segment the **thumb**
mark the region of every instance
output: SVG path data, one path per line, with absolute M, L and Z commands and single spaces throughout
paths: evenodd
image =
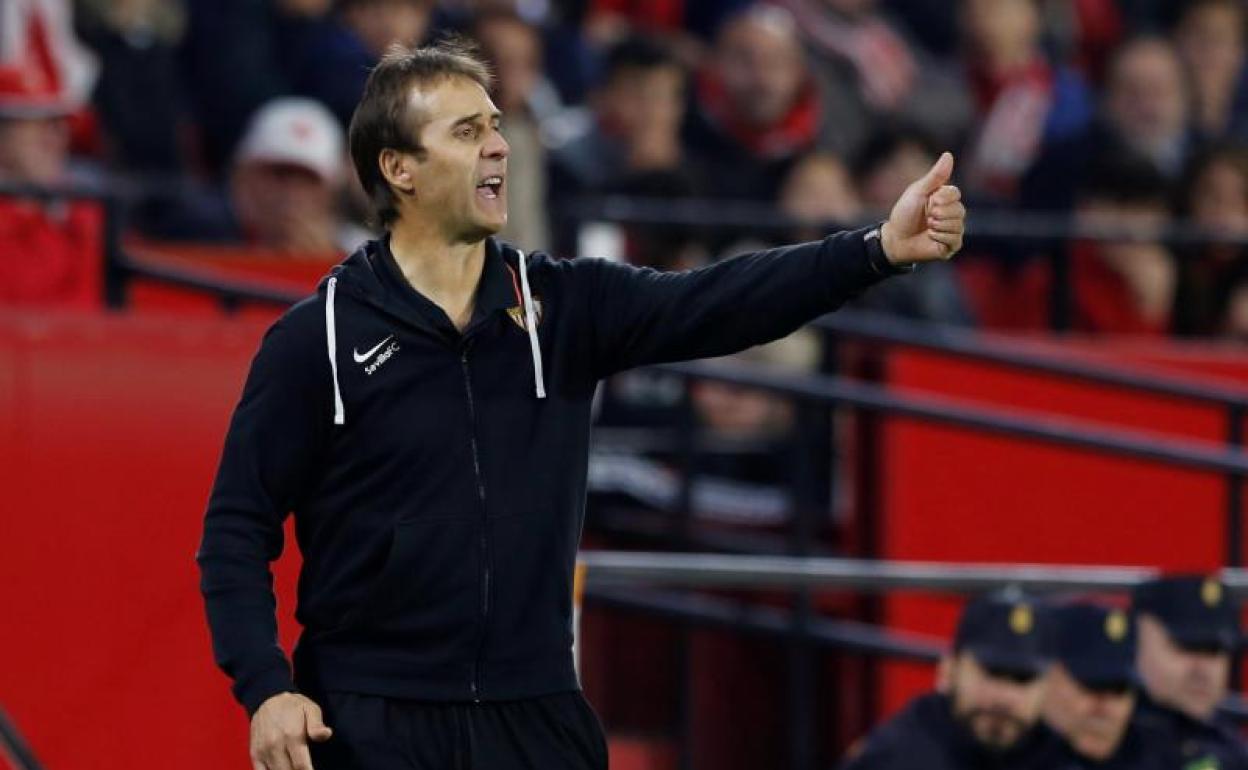
M 925 176 L 916 182 L 924 194 L 930 195 L 948 182 L 951 178 L 954 164 L 953 154 L 946 151 L 939 158 Z
M 318 706 L 312 705 L 305 708 L 305 722 L 307 735 L 312 740 L 318 742 L 328 740 L 332 734 L 332 729 L 328 727 L 324 724 L 321 711 Z

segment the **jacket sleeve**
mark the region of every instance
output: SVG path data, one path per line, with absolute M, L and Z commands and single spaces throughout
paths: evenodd
M 216 662 L 233 681 L 233 694 L 251 716 L 266 699 L 279 692 L 295 690 L 289 663 L 278 641 L 272 575 L 269 565 L 283 552 L 283 521 L 308 483 L 326 437 L 331 412 L 320 386 L 318 362 L 310 360 L 311 353 L 302 354 L 285 318 L 270 328 L 253 360 L 243 391 L 230 423 L 219 467 L 206 510 L 202 539 L 196 555 Z
M 600 377 L 641 365 L 725 355 L 784 337 L 815 318 L 833 310 L 883 278 L 901 270 L 888 264 L 872 228 L 837 233 L 819 241 L 787 246 L 734 257 L 702 268 L 678 273 L 667 273 L 600 260 L 583 260 L 595 271 L 588 297 L 595 374 Z

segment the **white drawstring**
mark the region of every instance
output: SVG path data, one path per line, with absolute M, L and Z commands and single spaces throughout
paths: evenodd
M 345 412 L 338 379 L 338 372 L 336 360 L 336 332 L 334 307 L 337 277 L 332 277 L 328 279 L 325 312 L 325 320 L 327 336 L 327 347 L 333 380 L 334 392 L 334 425 L 345 425 Z
M 534 307 L 529 285 L 525 257 L 523 251 L 517 250 L 519 257 L 519 267 L 526 324 L 533 360 L 536 391 L 537 398 L 542 399 L 546 397 L 540 348 L 537 333 L 537 325 Z

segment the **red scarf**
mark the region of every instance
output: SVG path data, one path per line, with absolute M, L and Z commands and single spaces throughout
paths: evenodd
M 1169 318 L 1158 321 L 1147 319 L 1140 312 L 1125 279 L 1102 260 L 1097 243 L 1085 241 L 1074 243 L 1072 251 L 1073 299 L 1076 310 L 1075 326 L 1080 330 L 1101 333 L 1144 335 L 1165 334 L 1169 325 Z
M 813 146 L 817 135 L 821 110 L 819 94 L 813 83 L 809 81 L 804 85 L 797 101 L 781 119 L 769 126 L 759 127 L 746 124 L 735 111 L 720 80 L 712 72 L 704 71 L 698 75 L 696 85 L 698 101 L 704 113 L 712 123 L 756 157 L 769 160 L 789 157 Z

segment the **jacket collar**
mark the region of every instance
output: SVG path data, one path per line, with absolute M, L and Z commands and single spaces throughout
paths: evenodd
M 515 267 L 518 257 L 514 248 L 492 237 L 486 238 L 484 263 L 478 285 L 472 320 L 461 335 L 437 305 L 417 292 L 418 297 L 428 305 L 427 312 L 419 312 L 404 298 L 396 296 L 381 273 L 395 268 L 386 263 L 389 247 L 389 233 L 379 239 L 368 241 L 332 270 L 320 284 L 322 293 L 330 276 L 338 277 L 338 289 L 416 327 L 439 337 L 456 339 L 474 334 L 499 311 L 517 306 L 521 303 Z

